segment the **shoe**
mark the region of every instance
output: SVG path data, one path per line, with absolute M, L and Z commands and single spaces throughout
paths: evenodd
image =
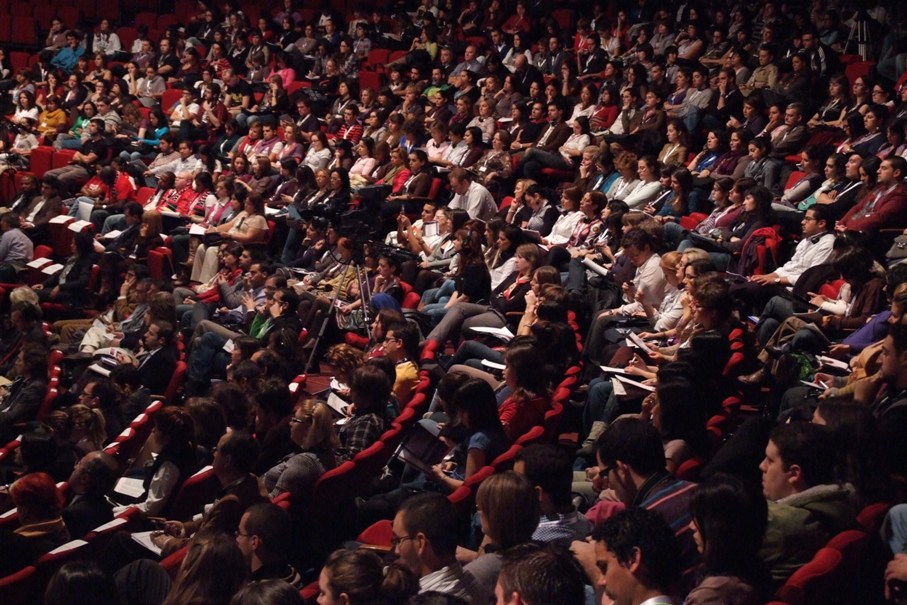
M 764 350 L 774 359 L 779 359 L 783 356 L 788 352 L 785 346 L 778 347 L 771 345 L 765 345 Z
M 601 421 L 594 421 L 589 434 L 583 442 L 581 447 L 577 452 L 577 456 L 590 457 L 594 455 L 595 443 L 600 435 L 607 429 L 608 423 Z
M 757 386 L 765 383 L 768 377 L 768 372 L 763 368 L 760 369 L 750 374 L 738 377 L 738 381 L 745 385 L 753 386 Z

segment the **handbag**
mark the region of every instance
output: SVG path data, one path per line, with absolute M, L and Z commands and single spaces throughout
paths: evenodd
M 886 253 L 886 259 L 890 261 L 900 261 L 907 258 L 907 235 L 898 235 L 895 239 L 888 251 Z

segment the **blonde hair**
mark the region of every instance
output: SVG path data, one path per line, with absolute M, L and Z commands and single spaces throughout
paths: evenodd
M 92 449 L 101 449 L 107 438 L 106 429 L 106 421 L 100 409 L 94 408 L 90 408 L 83 404 L 75 404 L 69 407 L 67 411 L 72 425 L 73 430 L 81 430 L 86 438 L 90 440 L 95 447 Z
M 10 294 L 10 305 L 14 307 L 18 303 L 29 304 L 38 307 L 40 303 L 36 292 L 32 288 L 25 286 L 13 288 Z
M 297 404 L 294 410 L 296 418 L 310 425 L 304 442 L 301 447 L 306 450 L 328 450 L 335 449 L 340 447 L 339 439 L 334 429 L 334 420 L 332 412 L 325 402 L 308 399 Z

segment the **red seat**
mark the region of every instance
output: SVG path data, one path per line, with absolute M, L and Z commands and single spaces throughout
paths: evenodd
M 65 149 L 55 150 L 51 159 L 51 168 L 55 169 L 69 165 L 73 158 L 77 150 Z
M 496 472 L 501 472 L 512 469 L 516 456 L 522 448 L 522 446 L 518 444 L 513 444 L 508 450 L 497 457 L 490 464 L 495 468 Z
M 866 506 L 857 514 L 857 522 L 866 532 L 874 534 L 878 532 L 886 515 L 892 506 L 892 503 L 874 503 Z
M 156 280 L 169 280 L 173 272 L 174 265 L 172 251 L 168 248 L 162 246 L 149 251 L 148 256 L 148 267 L 151 277 Z
M 156 28 L 157 18 L 156 13 L 148 11 L 144 11 L 137 14 L 135 20 L 135 26 L 138 27 L 142 25 L 146 26 L 150 30 Z
M 182 386 L 186 374 L 187 368 L 185 361 L 178 361 L 175 371 L 168 384 L 166 392 L 163 395 L 163 399 L 165 403 L 170 404 L 174 403 L 177 395 Z
M 532 444 L 544 442 L 545 430 L 543 426 L 535 426 L 515 440 L 515 444 L 518 444 L 522 446 L 527 446 Z
M 393 536 L 392 523 L 390 520 L 381 520 L 368 527 L 357 536 L 357 541 L 363 544 L 386 547 L 389 551 L 391 546 L 391 540 Z
M 189 520 L 196 514 L 202 512 L 205 505 L 214 501 L 221 488 L 220 483 L 214 474 L 213 467 L 207 466 L 188 478 L 183 484 L 178 492 L 173 498 L 169 518 L 182 521 Z
M 32 16 L 18 16 L 12 18 L 10 39 L 13 44 L 24 46 L 33 46 L 37 37 L 37 24 L 35 20 Z
M 12 17 L 5 15 L 0 15 L 0 43 L 6 43 L 10 42 L 10 33 Z
M 0 579 L 0 592 L 3 596 L 3 602 L 8 605 L 28 605 L 39 600 L 37 596 L 32 594 L 35 588 L 44 588 L 36 585 L 34 581 L 36 570 L 36 566 L 28 566 L 12 574 Z
M 38 146 L 32 150 L 30 161 L 30 171 L 38 178 L 42 177 L 46 172 L 52 168 L 52 161 L 54 153 L 54 148 L 50 146 Z
M 166 115 L 169 115 L 173 107 L 180 99 L 182 95 L 182 89 L 168 89 L 163 92 L 161 99 L 160 106 Z
M 825 547 L 821 549 L 814 555 L 813 559 L 794 573 L 776 592 L 776 597 L 791 605 L 806 605 L 836 602 L 835 595 L 835 587 L 843 556 L 837 549 Z

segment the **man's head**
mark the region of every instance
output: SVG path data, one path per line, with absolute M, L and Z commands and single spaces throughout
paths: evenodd
M 816 485 L 833 483 L 835 454 L 834 445 L 826 428 L 818 425 L 802 422 L 778 425 L 770 434 L 770 438 L 765 450 L 765 457 L 759 466 L 762 473 L 763 493 L 768 500 L 777 501 Z
M 549 514 L 571 507 L 572 466 L 569 458 L 563 450 L 552 445 L 537 444 L 525 447 L 518 452 L 514 465 L 514 471 L 526 477 L 536 487 L 542 507 L 543 513 Z
M 807 238 L 830 231 L 834 225 L 828 218 L 829 214 L 825 207 L 821 205 L 814 205 L 805 212 L 802 222 L 802 237 Z
M 665 469 L 664 447 L 657 431 L 650 423 L 639 419 L 625 419 L 610 425 L 598 440 L 596 455 L 602 478 L 607 480 L 609 485 L 624 504 L 631 505 L 639 489 L 646 479 Z
M 907 380 L 907 325 L 899 324 L 889 326 L 889 334 L 882 342 L 881 365 L 881 372 L 884 379 L 890 384 L 900 389 Z
M 615 605 L 632 605 L 660 595 L 672 594 L 680 575 L 680 548 L 672 530 L 660 513 L 640 508 L 630 508 L 611 517 L 594 533 L 596 562 L 601 572 L 600 586 Z
M 254 572 L 262 566 L 285 561 L 292 547 L 291 538 L 293 534 L 291 521 L 288 513 L 273 503 L 261 503 L 249 507 L 241 518 L 236 535 L 236 542 L 250 567 L 250 571 Z
M 294 313 L 299 304 L 299 295 L 291 288 L 281 288 L 274 293 L 269 310 L 272 317 L 280 317 L 290 313 Z
M 853 152 L 848 157 L 845 166 L 845 178 L 855 181 L 860 179 L 860 168 L 864 159 L 862 155 L 856 152 Z
M 459 532 L 456 514 L 450 501 L 439 493 L 424 493 L 410 498 L 403 503 L 394 518 L 392 527 L 393 535 L 392 542 L 395 552 L 403 566 L 409 569 L 420 578 L 454 562 Z
M 784 121 L 787 126 L 791 128 L 797 126 L 801 123 L 803 116 L 803 106 L 799 103 L 792 103 L 785 109 Z
M 882 161 L 878 170 L 878 184 L 888 188 L 898 182 L 903 182 L 903 178 L 907 173 L 907 161 L 902 157 L 895 155 Z
M 495 589 L 496 605 L 573 605 L 584 601 L 585 575 L 573 556 L 565 549 L 550 544 L 545 546 L 529 544 L 509 550 L 505 556 Z
M 623 237 L 622 242 L 626 256 L 634 267 L 641 267 L 654 253 L 654 248 L 652 238 L 646 230 L 639 228 L 634 228 L 627 232 Z
M 552 122 L 558 122 L 562 119 L 563 113 L 563 109 L 560 103 L 553 101 L 548 103 L 547 112 L 548 120 Z
M 212 464 L 214 472 L 219 478 L 232 480 L 236 477 L 250 473 L 253 469 L 258 457 L 258 447 L 256 441 L 246 431 L 231 431 L 221 436 L 215 450 Z
M 464 195 L 467 191 L 471 182 L 471 178 L 466 170 L 460 167 L 455 167 L 449 175 L 449 178 L 451 189 L 456 195 Z
M 118 476 L 118 466 L 115 459 L 104 451 L 95 451 L 87 454 L 80 460 L 71 473 L 69 480 L 70 487 L 75 494 L 102 497 L 113 488 Z
M 167 321 L 158 320 L 152 322 L 148 327 L 143 337 L 143 345 L 146 351 L 153 351 L 159 348 L 167 346 L 171 344 L 174 336 L 174 329 L 173 324 Z

